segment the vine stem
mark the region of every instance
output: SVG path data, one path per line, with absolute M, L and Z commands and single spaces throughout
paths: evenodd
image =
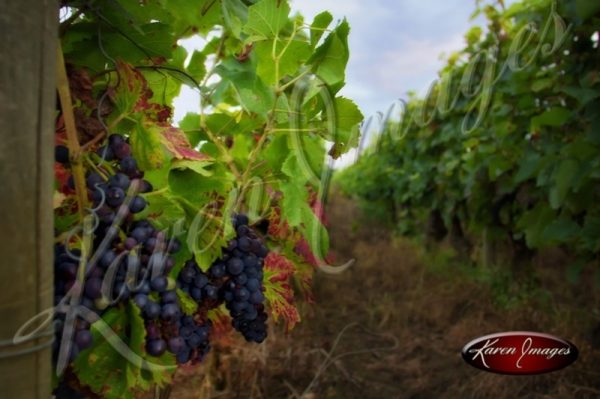
M 85 177 L 81 154 L 81 147 L 78 138 L 69 84 L 62 48 L 59 41 L 57 48 L 57 89 L 61 106 L 64 123 L 67 136 L 67 145 L 69 150 L 72 175 L 73 175 L 78 206 L 78 211 L 83 221 L 84 211 L 87 205 L 87 201 Z

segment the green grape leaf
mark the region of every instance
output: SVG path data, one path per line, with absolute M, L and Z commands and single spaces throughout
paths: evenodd
M 184 32 L 191 28 L 201 33 L 206 34 L 216 26 L 222 23 L 222 11 L 220 6 L 220 2 L 212 0 L 163 0 L 164 8 L 172 14 L 173 18 L 171 23 L 175 32 Z
M 155 227 L 162 230 L 170 228 L 179 221 L 185 219 L 185 212 L 178 203 L 174 201 L 172 196 L 169 192 L 165 192 L 158 195 L 144 195 L 147 205 L 145 209 L 139 214 L 139 217 L 146 218 L 152 222 Z
M 204 78 L 206 74 L 206 65 L 205 67 L 206 56 L 203 52 L 197 51 L 194 51 L 187 67 L 187 72 L 195 79 L 198 84 L 200 84 Z
M 554 245 L 567 243 L 578 236 L 581 229 L 579 225 L 569 217 L 565 215 L 561 215 L 559 218 L 551 222 L 544 230 L 542 234 L 542 240 L 547 243 Z
M 293 227 L 300 226 L 305 215 L 303 212 L 303 208 L 307 207 L 308 193 L 306 189 L 303 185 L 296 184 L 296 182 L 285 182 L 280 184 L 283 195 L 282 206 L 282 215 L 289 225 Z
M 535 130 L 540 127 L 545 126 L 550 126 L 554 127 L 561 126 L 569 120 L 572 114 L 572 112 L 564 108 L 556 107 L 547 111 L 536 117 L 532 118 L 531 122 L 532 130 Z
M 350 29 L 346 19 L 327 36 L 323 44 L 317 48 L 313 55 L 308 62 L 312 64 L 315 72 L 325 83 L 332 86 L 343 83 L 345 79 L 345 70 L 349 58 L 348 37 Z
M 275 46 L 275 52 L 277 59 L 273 59 L 273 52 L 274 40 L 268 40 L 262 41 L 255 44 L 255 52 L 257 60 L 257 74 L 267 85 L 274 85 L 285 76 L 295 74 L 303 63 L 310 57 L 311 53 L 310 45 L 306 42 L 302 41 L 298 39 L 294 39 L 288 44 L 287 40 L 282 41 L 278 40 Z
M 352 147 L 356 146 L 360 135 L 359 130 L 359 126 L 363 119 L 363 115 L 356 104 L 352 101 L 343 97 L 335 97 L 336 130 L 333 137 L 329 137 L 330 140 L 334 141 L 334 145 L 329 154 L 335 159 L 346 152 Z
M 232 177 L 226 171 L 222 165 L 216 164 L 211 170 L 212 174 L 208 176 L 198 173 L 198 171 L 189 168 L 181 169 L 172 169 L 169 174 L 169 179 L 168 181 L 170 189 L 174 196 L 184 198 L 199 208 L 205 205 L 213 193 L 216 193 L 225 196 L 232 187 Z
M 248 112 L 253 112 L 266 119 L 267 114 L 273 107 L 275 96 L 273 90 L 268 87 L 264 83 L 255 73 L 250 63 L 241 64 L 236 60 L 232 59 L 227 62 L 222 62 L 216 69 L 216 71 L 223 79 L 219 86 L 230 84 L 239 99 L 240 105 Z
M 524 232 L 527 244 L 529 248 L 539 248 L 546 244 L 543 240 L 543 235 L 546 228 L 555 219 L 555 212 L 547 205 L 539 202 L 532 210 L 525 212 L 517 222 L 517 227 Z
M 213 174 L 212 170 L 207 170 L 207 166 L 208 167 L 213 164 L 213 161 L 206 161 L 186 160 L 174 160 L 171 165 L 171 169 L 188 169 L 193 171 L 203 176 L 208 177 L 212 176 Z
M 248 8 L 248 20 L 243 29 L 243 31 L 249 35 L 251 40 L 255 41 L 276 38 L 287 22 L 290 9 L 287 0 L 261 0 Z
M 242 2 L 237 0 L 222 0 L 222 11 L 224 18 L 226 26 L 230 29 L 237 38 L 241 38 L 243 26 L 247 22 L 248 18 L 248 6 Z
M 554 184 L 550 191 L 550 203 L 553 209 L 558 209 L 564 202 L 567 195 L 571 189 L 573 182 L 579 171 L 579 162 L 572 159 L 568 159 L 560 162 L 560 163 L 553 176 Z
M 324 11 L 314 17 L 314 19 L 311 25 L 310 38 L 311 47 L 314 49 L 316 47 L 324 33 L 326 28 L 328 27 L 333 20 L 333 17 L 330 12 Z

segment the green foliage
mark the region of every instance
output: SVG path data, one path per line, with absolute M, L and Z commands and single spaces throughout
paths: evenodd
M 600 110 L 600 80 L 598 76 L 598 43 L 591 39 L 600 21 L 599 8 L 592 2 L 569 0 L 560 3 L 554 11 L 551 1 L 517 2 L 506 11 L 485 7 L 489 25 L 486 32 L 476 27 L 467 33 L 467 46 L 451 58 L 440 72 L 441 81 L 427 99 L 411 98 L 408 102 L 401 121 L 387 123 L 383 131 L 356 164 L 341 173 L 338 180 L 345 191 L 362 199 L 366 207 L 383 209 L 387 218 L 396 221 L 400 231 L 406 233 L 418 232 L 432 211 L 440 212 L 449 231 L 456 218 L 470 237 L 477 236 L 485 229 L 497 237 L 507 237 L 515 241 L 523 240 L 530 249 L 561 246 L 580 259 L 588 261 L 598 257 L 598 215 L 600 211 Z M 494 75 L 486 87 L 486 63 L 481 56 L 486 51 L 495 53 Z M 539 31 L 525 42 L 523 33 L 528 23 L 536 23 Z M 471 73 L 467 87 L 462 83 Z

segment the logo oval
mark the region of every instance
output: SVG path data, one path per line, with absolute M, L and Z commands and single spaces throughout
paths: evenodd
M 578 358 L 578 351 L 574 344 L 566 340 L 547 334 L 522 331 L 515 331 L 492 334 L 477 338 L 468 343 L 462 350 L 462 356 L 467 363 L 474 367 L 490 372 L 502 374 L 523 375 L 539 374 L 559 370 L 572 364 Z

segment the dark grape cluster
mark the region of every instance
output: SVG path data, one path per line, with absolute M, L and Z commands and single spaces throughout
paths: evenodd
M 178 286 L 200 304 L 211 307 L 223 300 L 232 317 L 232 324 L 234 328 L 242 333 L 246 340 L 260 343 L 267 337 L 267 315 L 263 304 L 265 299 L 263 292 L 263 262 L 269 251 L 258 236 L 248 225 L 248 220 L 247 216 L 240 214 L 233 217 L 233 223 L 237 236 L 228 243 L 228 247 L 224 249 L 222 257 L 213 263 L 206 273 L 202 272 L 194 260 L 188 261 L 180 273 L 178 279 Z
M 160 320 L 155 319 L 150 319 L 148 315 L 145 315 L 146 320 L 147 338 L 146 349 L 147 353 L 153 356 L 160 356 L 168 351 L 174 354 L 178 364 L 184 364 L 190 362 L 193 364 L 201 361 L 210 349 L 209 338 L 211 330 L 211 320 L 199 321 L 193 316 L 179 313 L 176 317 L 165 319 L 161 312 Z M 171 316 L 175 311 L 174 305 L 166 311 L 163 305 L 163 313 L 168 312 Z
M 136 181 L 137 191 L 128 205 L 129 211 L 133 214 L 143 211 L 147 205 L 145 199 L 136 193 L 147 193 L 153 190 L 152 184 L 143 179 L 143 172 L 138 169 L 136 160 L 131 156 L 131 150 L 129 145 L 122 136 L 113 133 L 108 140 L 109 144 L 99 149 L 98 153 L 105 161 L 114 162 L 118 172 L 106 179 L 98 172 L 91 172 L 86 177 L 86 183 L 100 220 L 106 223 L 112 223 L 116 212 L 125 201 L 127 193 L 132 183 Z
M 152 191 L 150 183 L 142 179 L 143 175 L 130 155 L 129 144 L 119 135 L 112 134 L 109 138 L 109 144 L 98 152 L 108 161 L 114 161 L 112 165 L 99 165 L 96 172 L 87 173 L 86 180 L 89 195 L 95 206 L 94 211 L 96 218 L 92 256 L 86 263 L 84 271 L 80 269 L 80 252 L 77 248 L 68 252 L 64 245 L 57 245 L 55 249 L 55 304 L 59 305 L 67 293 L 73 294 L 72 287 L 76 284 L 80 285 L 79 304 L 89 311 L 100 314 L 107 308 L 132 299 L 139 305 L 145 298 L 147 303 L 142 307 L 142 313 L 150 318 L 175 321 L 181 316 L 174 282 L 166 278 L 175 265 L 173 254 L 179 251 L 181 245 L 178 240 L 168 238 L 165 233 L 156 230 L 148 220 L 134 220 L 133 215 L 145 209 L 147 203 L 141 195 L 135 195 L 126 207 L 124 201 L 131 184 L 135 182 L 142 193 Z M 74 342 L 71 346 L 70 360 L 74 359 L 80 350 L 88 348 L 92 343 L 89 322 L 79 318 L 75 324 Z M 65 313 L 57 312 L 56 333 L 62 335 Z M 114 222 L 118 211 L 123 216 L 118 226 Z M 159 296 L 160 304 L 149 299 L 150 295 Z M 66 151 L 57 146 L 57 159 Z M 60 335 L 55 346 L 57 350 L 60 343 Z
M 242 333 L 246 340 L 260 343 L 264 341 L 267 335 L 267 316 L 264 305 L 265 298 L 263 292 L 263 262 L 268 253 L 268 249 L 257 235 L 248 225 L 248 218 L 244 215 L 238 215 L 233 219 L 237 234 L 237 238 L 230 241 L 225 255 L 220 263 L 214 264 L 212 268 L 216 267 L 225 268 L 229 278 L 223 287 L 223 297 L 232 318 L 232 324 L 234 328 Z

